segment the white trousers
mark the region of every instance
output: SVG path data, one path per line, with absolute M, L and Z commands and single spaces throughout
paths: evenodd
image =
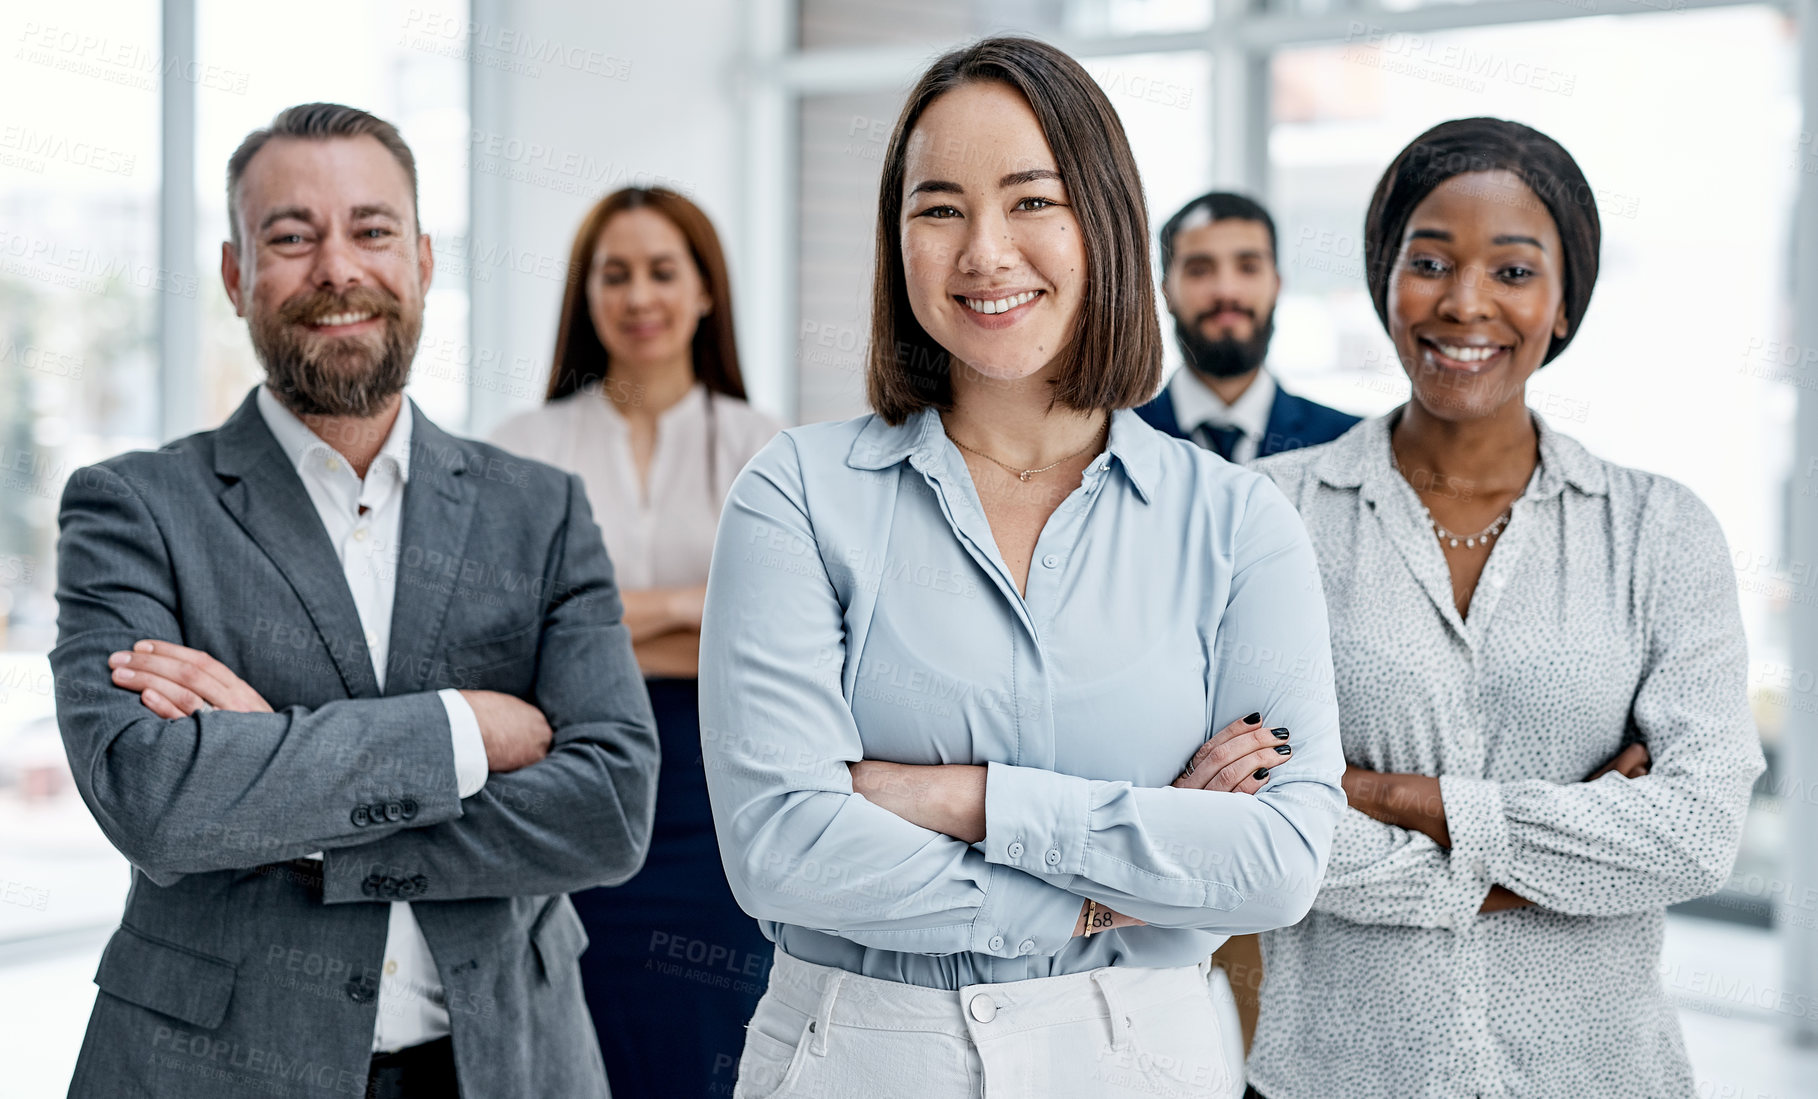
M 1226 1099 L 1236 1076 L 1227 1060 L 1225 1034 L 1208 982 L 1209 964 L 1167 969 L 1110 967 L 1072 975 L 940 990 L 875 979 L 801 961 L 778 950 L 768 986 L 749 1025 L 734 1099 L 1087 1099 Z

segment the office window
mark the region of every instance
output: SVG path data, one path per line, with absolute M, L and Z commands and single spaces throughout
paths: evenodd
M 1783 548 L 1796 363 L 1782 361 L 1791 340 L 1787 246 L 1799 174 L 1818 170 L 1799 138 L 1796 49 L 1791 23 L 1775 10 L 1748 7 L 1570 23 L 1570 34 L 1542 23 L 1422 36 L 1363 34 L 1342 45 L 1282 52 L 1273 63 L 1272 199 L 1280 228 L 1284 289 L 1271 361 L 1292 389 L 1359 414 L 1382 412 L 1404 401 L 1409 388 L 1364 290 L 1360 233 L 1368 197 L 1391 156 L 1422 131 L 1448 118 L 1488 114 L 1525 122 L 1557 138 L 1579 160 L 1598 202 L 1603 228 L 1602 271 L 1581 335 L 1528 387 L 1531 406 L 1605 458 L 1675 477 L 1691 487 L 1717 512 L 1734 555 L 1750 643 L 1755 711 L 1772 762 L 1788 702 L 1787 604 L 1803 580 Z M 1706 905 L 1765 920 L 1780 849 L 1773 769 L 1761 785 L 1731 889 Z M 1697 80 L 1659 58 L 1697 57 Z
M 0 837 L 0 941 L 116 922 L 128 880 L 124 862 L 105 840 L 74 791 L 56 727 L 47 652 L 55 640 L 55 546 L 58 500 L 70 472 L 114 453 L 159 445 L 157 323 L 162 298 L 202 312 L 199 418 L 211 426 L 226 417 L 262 375 L 218 279 L 219 247 L 226 234 L 224 165 L 241 138 L 289 104 L 327 98 L 365 107 L 399 124 L 419 160 L 422 223 L 442 250 L 466 233 L 467 72 L 462 43 L 467 7 L 326 0 L 304 21 L 262 6 L 200 0 L 194 57 L 163 50 L 157 4 L 94 0 L 53 19 L 51 9 L 7 24 L 9 58 L 0 73 L 0 340 Z M 167 69 L 194 84 L 197 110 L 197 278 L 160 269 L 158 229 L 160 84 Z M 458 249 L 440 263 L 425 318 L 424 347 L 466 347 L 467 284 Z M 431 416 L 457 427 L 466 418 L 466 377 L 458 363 L 421 356 L 409 391 Z
M 120 865 L 74 795 L 56 729 L 47 651 L 54 639 L 56 511 L 63 485 L 74 469 L 120 450 L 153 444 L 157 422 L 156 309 L 161 294 L 194 299 L 197 285 L 160 269 L 157 238 L 159 84 L 167 61 L 201 77 L 195 58 L 165 58 L 160 49 L 157 7 L 125 0 L 102 0 L 61 10 L 44 6 L 4 21 L 7 60 L 0 68 L 0 607 L 0 836 L 0 941 L 101 918 L 116 918 L 126 882 L 124 872 L 94 882 L 91 867 Z
M 800 48 L 809 49 L 930 43 L 945 46 L 1000 31 L 1069 38 L 1194 30 L 1212 22 L 1214 0 L 907 0 L 800 0 L 797 23 Z
M 212 57 L 244 59 L 252 74 L 232 90 L 203 89 L 197 110 L 197 244 L 202 290 L 200 421 L 220 423 L 263 377 L 248 340 L 245 323 L 235 316 L 218 278 L 220 245 L 227 233 L 225 174 L 227 159 L 249 131 L 268 125 L 279 109 L 302 102 L 334 101 L 368 110 L 397 125 L 418 162 L 420 222 L 435 243 L 438 262 L 427 304 L 419 354 L 408 392 L 434 420 L 458 429 L 468 417 L 465 357 L 454 353 L 467 345 L 468 279 L 462 248 L 468 221 L 467 4 L 462 0 L 425 4 L 415 0 L 317 0 L 305 21 L 283 8 L 225 0 L 198 0 L 199 52 Z

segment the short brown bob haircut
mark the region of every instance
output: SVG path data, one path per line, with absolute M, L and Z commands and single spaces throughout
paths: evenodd
M 710 392 L 745 400 L 746 394 L 739 365 L 728 270 L 719 238 L 708 216 L 686 197 L 662 187 L 630 187 L 611 192 L 596 203 L 582 221 L 573 241 L 546 402 L 565 398 L 591 383 L 603 382 L 610 373 L 610 357 L 593 323 L 585 289 L 599 239 L 610 219 L 629 210 L 649 209 L 667 219 L 681 232 L 713 306 L 700 320 L 691 345 L 694 375 Z
M 873 410 L 889 424 L 899 424 L 924 407 L 951 408 L 952 396 L 949 357 L 915 318 L 908 298 L 899 223 L 903 203 L 908 139 L 928 105 L 946 92 L 974 83 L 999 82 L 1017 90 L 1032 107 L 1066 188 L 1086 249 L 1085 289 L 1078 325 L 1052 381 L 1054 402 L 1081 411 L 1129 408 L 1147 401 L 1160 389 L 1163 353 L 1149 258 L 1146 207 L 1139 174 L 1119 117 L 1098 84 L 1073 58 L 1051 45 L 1025 37 L 998 35 L 948 53 L 936 61 L 910 91 L 885 153 L 879 194 L 867 394 Z

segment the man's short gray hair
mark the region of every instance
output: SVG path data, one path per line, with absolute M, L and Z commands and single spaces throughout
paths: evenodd
M 237 188 L 251 159 L 273 137 L 318 140 L 371 136 L 381 143 L 405 170 L 411 189 L 413 222 L 420 233 L 420 221 L 416 221 L 417 197 L 417 172 L 413 154 L 394 125 L 368 112 L 340 104 L 318 102 L 289 107 L 276 115 L 269 127 L 251 132 L 230 157 L 227 174 L 227 198 L 231 241 L 237 250 L 241 247 Z

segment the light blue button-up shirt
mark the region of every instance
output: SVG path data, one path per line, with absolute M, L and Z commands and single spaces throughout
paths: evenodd
M 1021 595 L 999 553 L 967 467 L 931 409 L 894 428 L 874 416 L 786 430 L 749 464 L 733 486 L 718 530 L 701 638 L 701 711 L 704 761 L 723 861 L 735 897 L 789 955 L 875 977 L 946 989 L 1085 971 L 1106 965 L 1173 966 L 1199 962 L 1229 935 L 1294 924 L 1315 897 L 1344 795 L 1327 618 L 1315 558 L 1299 516 L 1270 481 L 1148 427 L 1130 411 L 1115 412 L 1108 446 L 1045 524 Z M 848 761 L 987 764 L 986 838 L 974 846 L 918 826 L 852 792 Z M 1168 786 L 1211 732 L 1254 710 L 1292 731 L 1293 755 L 1254 796 Z M 1086 896 L 1149 924 L 1075 939 L 1071 933 Z

